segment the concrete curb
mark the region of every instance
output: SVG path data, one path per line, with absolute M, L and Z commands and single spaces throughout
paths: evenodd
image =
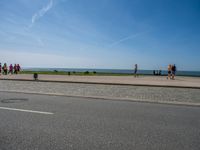
M 0 92 L 15 93 L 31 94 L 40 95 L 56 96 L 71 97 L 84 98 L 100 100 L 106 100 L 115 101 L 119 101 L 124 102 L 122 101 L 129 102 L 133 102 L 144 103 L 161 104 L 173 105 L 182 106 L 183 106 L 200 107 L 200 103 L 184 102 L 178 102 L 172 101 L 174 102 L 164 101 L 160 101 L 148 100 L 144 100 L 143 98 L 143 100 L 127 98 L 110 97 L 96 96 L 90 96 L 74 95 L 68 95 L 60 93 L 46 93 L 34 92 L 22 91 L 18 91 L 12 90 L 8 91 L 4 90 L 6 91 L 1 90 Z
M 64 81 L 48 80 L 38 80 L 34 81 L 36 80 L 24 79 L 0 79 L 0 80 L 15 81 L 22 81 L 37 82 L 46 82 L 61 83 L 70 83 L 85 84 L 94 84 L 99 85 L 97 84 L 102 85 L 111 85 L 126 86 L 139 86 L 154 87 L 158 87 L 173 88 L 183 88 L 196 89 L 200 89 L 200 87 L 188 86 L 182 86 L 166 85 L 161 85 L 145 84 L 134 84 L 118 83 L 107 83 L 103 82 L 105 83 L 101 82 L 103 83 L 95 82 L 88 82 L 72 81 Z

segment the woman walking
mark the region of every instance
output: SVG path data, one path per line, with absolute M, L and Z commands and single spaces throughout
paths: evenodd
M 7 65 L 8 64 L 4 63 L 3 70 L 5 75 L 7 75 L 8 71 Z
M 172 66 L 172 77 L 173 81 L 175 79 L 176 69 L 177 71 L 175 64 Z
M 21 68 L 19 64 L 17 64 L 17 72 L 18 74 L 21 70 Z
M 0 76 L 2 72 L 2 66 L 0 62 Z
M 9 73 L 12 74 L 13 74 L 13 66 L 14 65 L 10 64 L 9 69 L 8 75 Z
M 172 66 L 170 63 L 168 66 L 168 75 L 167 79 L 171 79 Z
M 17 65 L 15 63 L 14 68 L 14 74 L 17 74 Z

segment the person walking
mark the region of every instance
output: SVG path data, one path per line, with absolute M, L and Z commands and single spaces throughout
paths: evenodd
M 2 72 L 2 66 L 0 62 L 0 76 Z
M 9 69 L 8 75 L 10 73 L 12 76 L 13 72 L 13 66 L 14 65 L 10 64 Z
M 7 75 L 8 71 L 7 65 L 8 64 L 4 63 L 3 70 L 5 75 Z
M 167 79 L 171 79 L 172 66 L 170 63 L 168 66 L 168 74 Z
M 172 67 L 172 77 L 173 81 L 175 79 L 176 69 L 177 71 L 176 66 L 175 63 Z
M 20 65 L 18 63 L 17 65 L 17 73 L 19 73 L 21 69 Z
M 135 64 L 134 71 L 134 76 L 137 77 L 138 66 L 139 65 Z
M 17 65 L 15 63 L 14 68 L 14 74 L 17 74 Z

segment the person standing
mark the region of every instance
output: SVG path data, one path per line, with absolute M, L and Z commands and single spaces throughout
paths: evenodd
M 176 66 L 175 63 L 172 67 L 172 77 L 173 81 L 175 79 L 176 69 L 177 71 Z
M 168 66 L 168 75 L 167 79 L 171 79 L 171 77 L 172 65 L 170 63 Z
M 135 64 L 134 71 L 134 76 L 137 77 L 138 66 L 139 65 Z
M 162 74 L 162 70 L 159 70 L 159 71 L 158 75 L 161 76 Z
M 156 75 L 156 73 L 154 69 L 153 71 L 153 75 Z

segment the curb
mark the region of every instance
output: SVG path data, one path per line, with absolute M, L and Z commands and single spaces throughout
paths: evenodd
M 36 80 L 26 79 L 0 79 L 0 80 L 15 81 L 22 81 L 37 82 L 45 82 L 60 83 L 70 83 L 85 84 L 105 85 L 111 85 L 126 86 L 140 86 L 153 87 L 157 87 L 172 88 L 183 88 L 196 89 L 200 89 L 200 87 L 188 86 L 177 86 L 173 85 L 175 86 L 171 85 L 159 85 L 143 84 L 134 84 L 118 83 L 107 83 L 103 82 L 105 83 L 93 82 L 89 82 L 73 81 L 64 81 L 48 80 L 38 80 L 34 81 Z
M 68 95 L 60 93 L 45 93 L 33 92 L 17 91 L 12 90 L 8 91 L 5 91 L 1 90 L 0 92 L 15 93 L 31 94 L 40 95 L 57 96 L 68 97 L 85 98 L 99 100 L 106 100 L 104 101 L 108 100 L 113 101 L 130 102 L 146 103 L 155 104 L 161 104 L 172 105 L 183 106 L 200 107 L 200 103 L 183 102 L 176 102 L 162 101 L 146 100 L 143 99 L 143 100 L 127 98 L 110 97 L 96 96 L 90 96 L 74 95 Z

